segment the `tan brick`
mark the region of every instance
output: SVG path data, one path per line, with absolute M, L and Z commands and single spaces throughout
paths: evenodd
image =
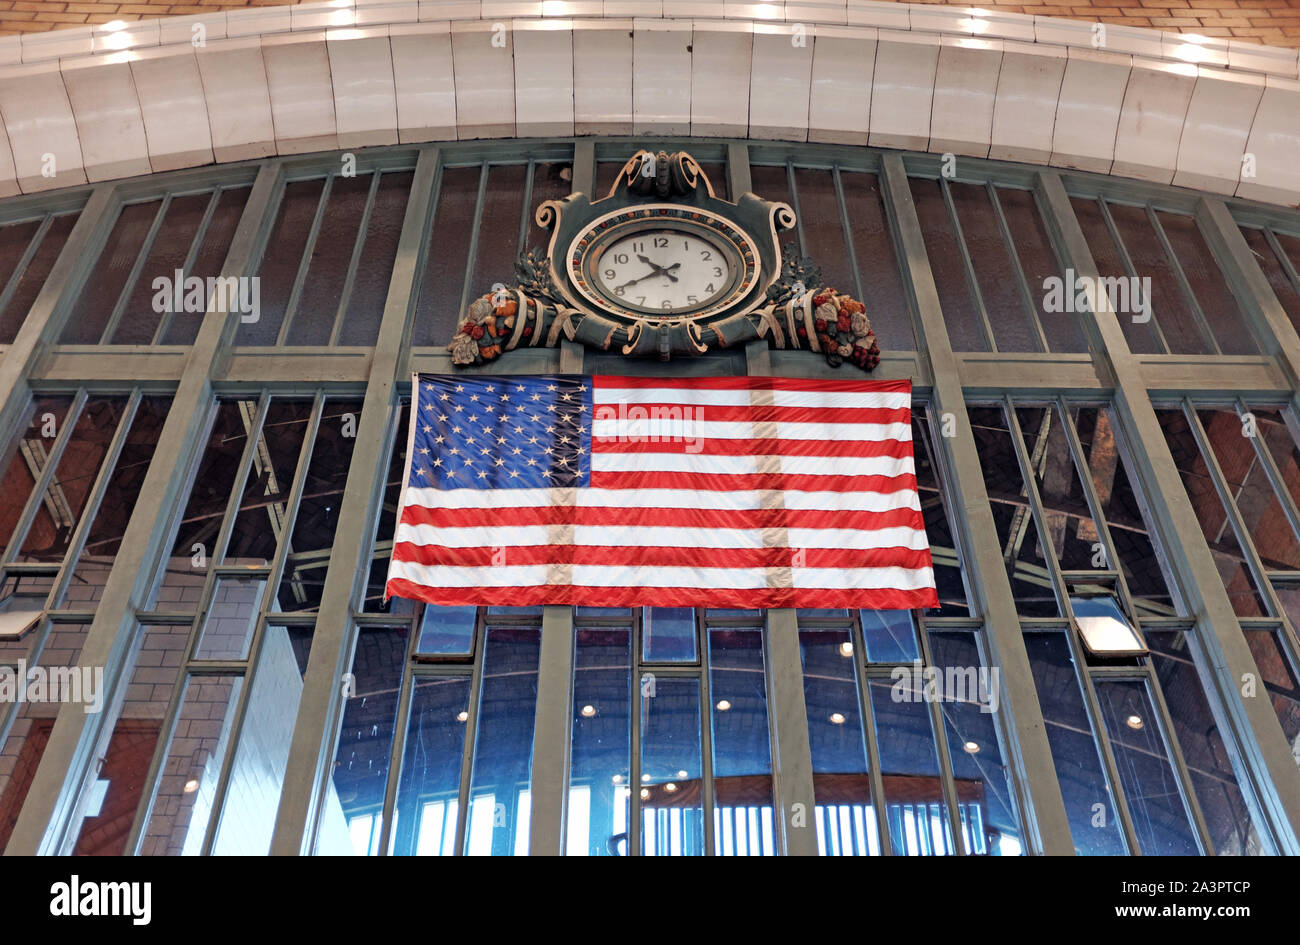
M 1199 27 L 1201 24 L 1197 19 L 1181 17 L 1152 17 L 1150 20 L 1152 26 L 1161 28 L 1174 27 Z
M 39 13 L 43 12 L 50 13 L 64 12 L 65 4 L 61 3 L 27 2 L 23 0 L 14 4 L 14 9 Z

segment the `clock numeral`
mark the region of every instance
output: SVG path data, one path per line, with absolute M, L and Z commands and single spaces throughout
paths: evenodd
M 710 261 L 712 257 L 710 252 L 706 250 L 702 250 L 700 253 L 701 259 L 706 261 Z
M 706 287 L 705 291 L 711 293 L 716 292 L 715 286 L 710 282 Z
M 614 254 L 614 262 L 617 264 L 623 264 L 629 262 L 629 256 L 625 253 Z
M 613 279 L 616 275 L 616 271 L 612 269 L 606 269 L 604 272 L 604 277 L 607 279 Z
M 669 240 L 665 237 L 656 237 L 653 242 L 654 248 L 667 248 Z
M 622 285 L 614 288 L 614 292 L 617 296 L 622 297 L 625 295 L 625 289 Z
M 724 274 L 720 267 L 713 267 L 713 270 L 715 277 L 720 277 Z
M 685 239 L 683 239 L 683 249 L 685 250 L 689 250 L 689 241 Z
M 643 242 L 635 242 L 632 244 L 634 252 L 644 252 L 645 247 Z
M 672 305 L 671 300 L 663 300 L 661 303 L 661 308 L 666 309 L 671 309 Z
M 698 300 L 697 296 L 693 295 L 688 295 L 687 300 L 688 304 L 698 304 Z
M 642 295 L 637 297 L 638 301 L 638 304 L 644 304 L 647 296 Z

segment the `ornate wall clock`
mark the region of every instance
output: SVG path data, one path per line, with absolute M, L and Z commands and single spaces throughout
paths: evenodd
M 624 355 L 669 358 L 764 339 L 777 348 L 802 348 L 823 353 L 834 367 L 848 360 L 869 371 L 879 362 L 879 349 L 862 303 L 821 285 L 819 274 L 809 261 L 780 251 L 779 234 L 794 227 L 796 217 L 788 205 L 747 193 L 734 202 L 717 197 L 705 173 L 690 154 L 638 151 L 624 166 L 606 197 L 593 201 L 582 192 L 541 204 L 535 218 L 551 235 L 547 249 L 524 254 L 515 265 L 518 284 L 512 289 L 503 286 L 471 302 L 449 347 L 455 365 L 483 364 L 516 347 L 555 346 L 562 337 L 604 350 L 617 347 Z

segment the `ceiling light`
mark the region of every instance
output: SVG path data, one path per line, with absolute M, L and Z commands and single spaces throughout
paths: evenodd
M 183 789 L 185 793 L 193 793 L 199 788 L 199 781 L 196 779 L 192 779 L 186 782 Z
M 669 793 L 677 792 L 677 786 L 674 782 L 669 782 L 664 785 L 664 790 Z
M 1126 719 L 1126 723 L 1132 730 L 1140 730 L 1144 727 L 1144 723 L 1140 716 L 1133 714 Z
M 845 717 L 842 713 L 837 712 L 830 714 L 829 719 L 833 724 L 840 725 L 844 724 L 845 720 Z
M 651 779 L 651 775 L 647 773 L 643 773 L 640 780 L 644 783 L 648 783 Z
M 981 750 L 979 744 L 973 741 L 966 741 L 963 746 L 963 749 L 968 753 L 973 754 L 977 753 Z
M 853 653 L 853 646 L 852 642 L 847 642 L 847 641 L 840 644 L 839 651 L 843 657 L 851 657 Z
M 581 710 L 582 715 L 589 718 L 596 715 L 596 710 L 594 706 L 590 705 L 584 705 Z
M 642 788 L 640 792 L 640 796 L 642 800 L 649 799 L 651 793 L 648 788 Z
M 677 774 L 679 779 L 683 780 L 688 778 L 689 776 L 687 771 L 683 769 L 684 770 L 680 770 Z
M 612 783 L 617 785 L 622 784 L 624 779 L 621 774 L 617 774 L 612 777 Z
M 461 710 L 457 715 L 457 720 L 462 723 L 467 722 L 469 715 L 467 711 Z
M 731 703 L 727 700 L 723 699 L 717 703 L 716 708 L 720 711 L 728 711 L 731 707 Z

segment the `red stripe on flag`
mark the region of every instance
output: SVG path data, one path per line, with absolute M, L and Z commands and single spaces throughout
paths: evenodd
M 913 457 L 912 442 L 892 439 L 870 441 L 846 439 L 824 440 L 801 440 L 766 438 L 679 438 L 657 441 L 648 435 L 639 441 L 630 438 L 608 437 L 593 437 L 592 441 L 602 453 L 649 453 L 714 455 L 797 456 L 872 458 L 881 457 L 900 459 Z
M 591 470 L 590 488 L 613 489 L 672 489 L 722 491 L 756 491 L 844 492 L 889 494 L 905 491 L 916 492 L 917 486 L 914 474 L 904 474 L 892 477 L 879 475 L 858 476 L 764 473 L 721 474 L 655 471 L 609 471 Z
M 670 388 L 714 390 L 764 390 L 869 393 L 911 393 L 912 387 L 910 380 L 883 381 L 741 376 L 677 378 L 631 377 L 597 375 L 592 378 L 594 386 L 601 390 Z
M 865 511 L 762 509 L 729 510 L 590 506 L 535 506 L 452 509 L 410 505 L 405 508 L 402 522 L 413 525 L 427 525 L 440 528 L 473 527 L 519 527 L 539 525 L 625 526 L 737 529 L 785 528 L 826 529 L 832 528 L 866 531 L 897 527 L 923 528 L 921 512 L 910 508 L 894 509 L 879 512 Z
M 774 422 L 781 423 L 911 424 L 910 408 L 860 407 L 829 408 L 770 405 L 718 405 L 703 403 L 638 403 L 632 404 L 601 403 L 593 406 L 593 418 L 601 421 L 620 420 L 624 422 L 651 425 L 674 420 L 695 423 L 735 422 L 746 423 Z M 633 409 L 637 410 L 638 416 L 629 415 Z

